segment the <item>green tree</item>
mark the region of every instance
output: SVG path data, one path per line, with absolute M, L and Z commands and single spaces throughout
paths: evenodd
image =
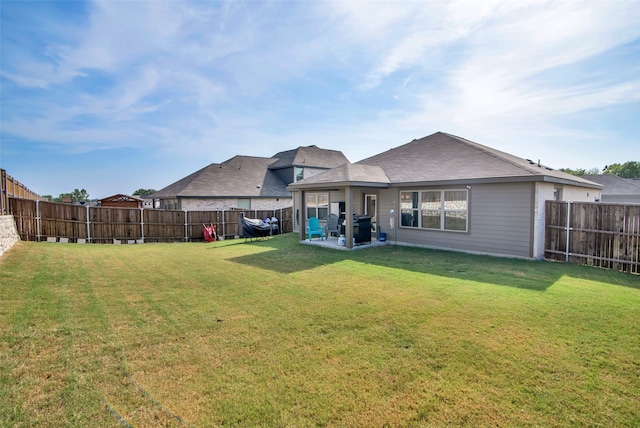
M 575 169 L 575 170 L 568 168 L 562 168 L 559 170 L 576 176 L 592 175 L 596 175 L 600 174 L 600 172 L 598 168 L 585 169 L 583 168 Z
M 604 172 L 606 174 L 610 174 L 618 176 L 622 178 L 640 178 L 640 162 L 636 161 L 629 161 L 622 164 L 616 163 L 605 167 Z
M 142 188 L 137 190 L 131 195 L 149 195 L 156 192 L 158 191 L 154 189 L 144 189 Z
M 74 189 L 74 191 L 69 194 L 68 194 L 71 198 L 73 202 L 86 202 L 89 200 L 89 196 L 86 190 L 84 189 L 78 190 L 80 189 Z

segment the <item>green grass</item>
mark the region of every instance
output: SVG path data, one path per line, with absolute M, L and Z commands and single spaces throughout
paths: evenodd
M 224 241 L 211 244 L 80 245 L 19 242 L 0 259 L 0 426 L 46 427 L 189 426 L 355 426 L 640 426 L 640 276 L 574 265 L 495 258 L 393 246 L 347 252 L 300 245 L 292 233 L 260 242 Z

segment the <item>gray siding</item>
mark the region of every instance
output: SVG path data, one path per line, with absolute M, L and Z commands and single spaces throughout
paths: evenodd
M 398 227 L 399 215 L 398 211 L 400 190 L 415 190 L 442 189 L 448 187 L 420 187 L 384 190 L 380 194 L 379 202 L 380 214 L 380 225 L 389 232 L 389 239 L 412 245 L 527 258 L 532 257 L 531 250 L 533 205 L 533 186 L 529 183 L 514 183 L 510 184 L 490 184 L 482 185 L 474 184 L 469 192 L 469 229 L 468 233 L 437 231 Z M 394 231 L 389 230 L 389 213 L 392 208 L 396 213 L 396 227 Z

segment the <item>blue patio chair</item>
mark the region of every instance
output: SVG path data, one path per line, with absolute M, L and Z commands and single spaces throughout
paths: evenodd
M 321 226 L 318 217 L 311 217 L 308 221 L 307 234 L 308 232 L 309 240 L 310 242 L 314 235 L 321 237 L 322 240 L 324 240 L 325 234 L 325 229 Z

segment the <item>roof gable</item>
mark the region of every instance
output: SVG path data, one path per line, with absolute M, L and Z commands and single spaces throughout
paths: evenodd
M 152 198 L 195 197 L 290 197 L 290 193 L 286 189 L 286 184 L 268 167 L 277 159 L 245 156 L 236 156 L 220 164 L 213 163 L 204 168 L 153 194 Z
M 413 141 L 356 163 L 382 167 L 392 183 L 430 182 L 506 178 L 531 178 L 543 176 L 576 182 L 593 187 L 601 187 L 594 183 L 522 158 L 449 134 L 439 132 Z
M 604 186 L 602 191 L 602 195 L 640 195 L 640 182 L 636 182 L 635 180 L 622 178 L 611 174 L 604 174 L 600 175 L 587 175 L 583 177 L 586 179 L 598 183 Z
M 277 153 L 272 157 L 278 159 L 269 168 L 274 169 L 287 168 L 293 166 L 323 168 L 333 168 L 348 162 L 348 160 L 341 151 L 324 149 L 311 145 Z
M 385 187 L 389 185 L 390 181 L 382 168 L 378 166 L 374 166 L 358 164 L 345 163 L 345 164 L 317 174 L 293 184 L 288 187 L 294 189 L 299 186 L 319 185 L 334 184 L 345 184 L 366 186 Z
M 140 202 L 143 200 L 142 199 L 134 196 L 122 194 L 117 194 L 98 200 L 102 203 L 107 202 Z

